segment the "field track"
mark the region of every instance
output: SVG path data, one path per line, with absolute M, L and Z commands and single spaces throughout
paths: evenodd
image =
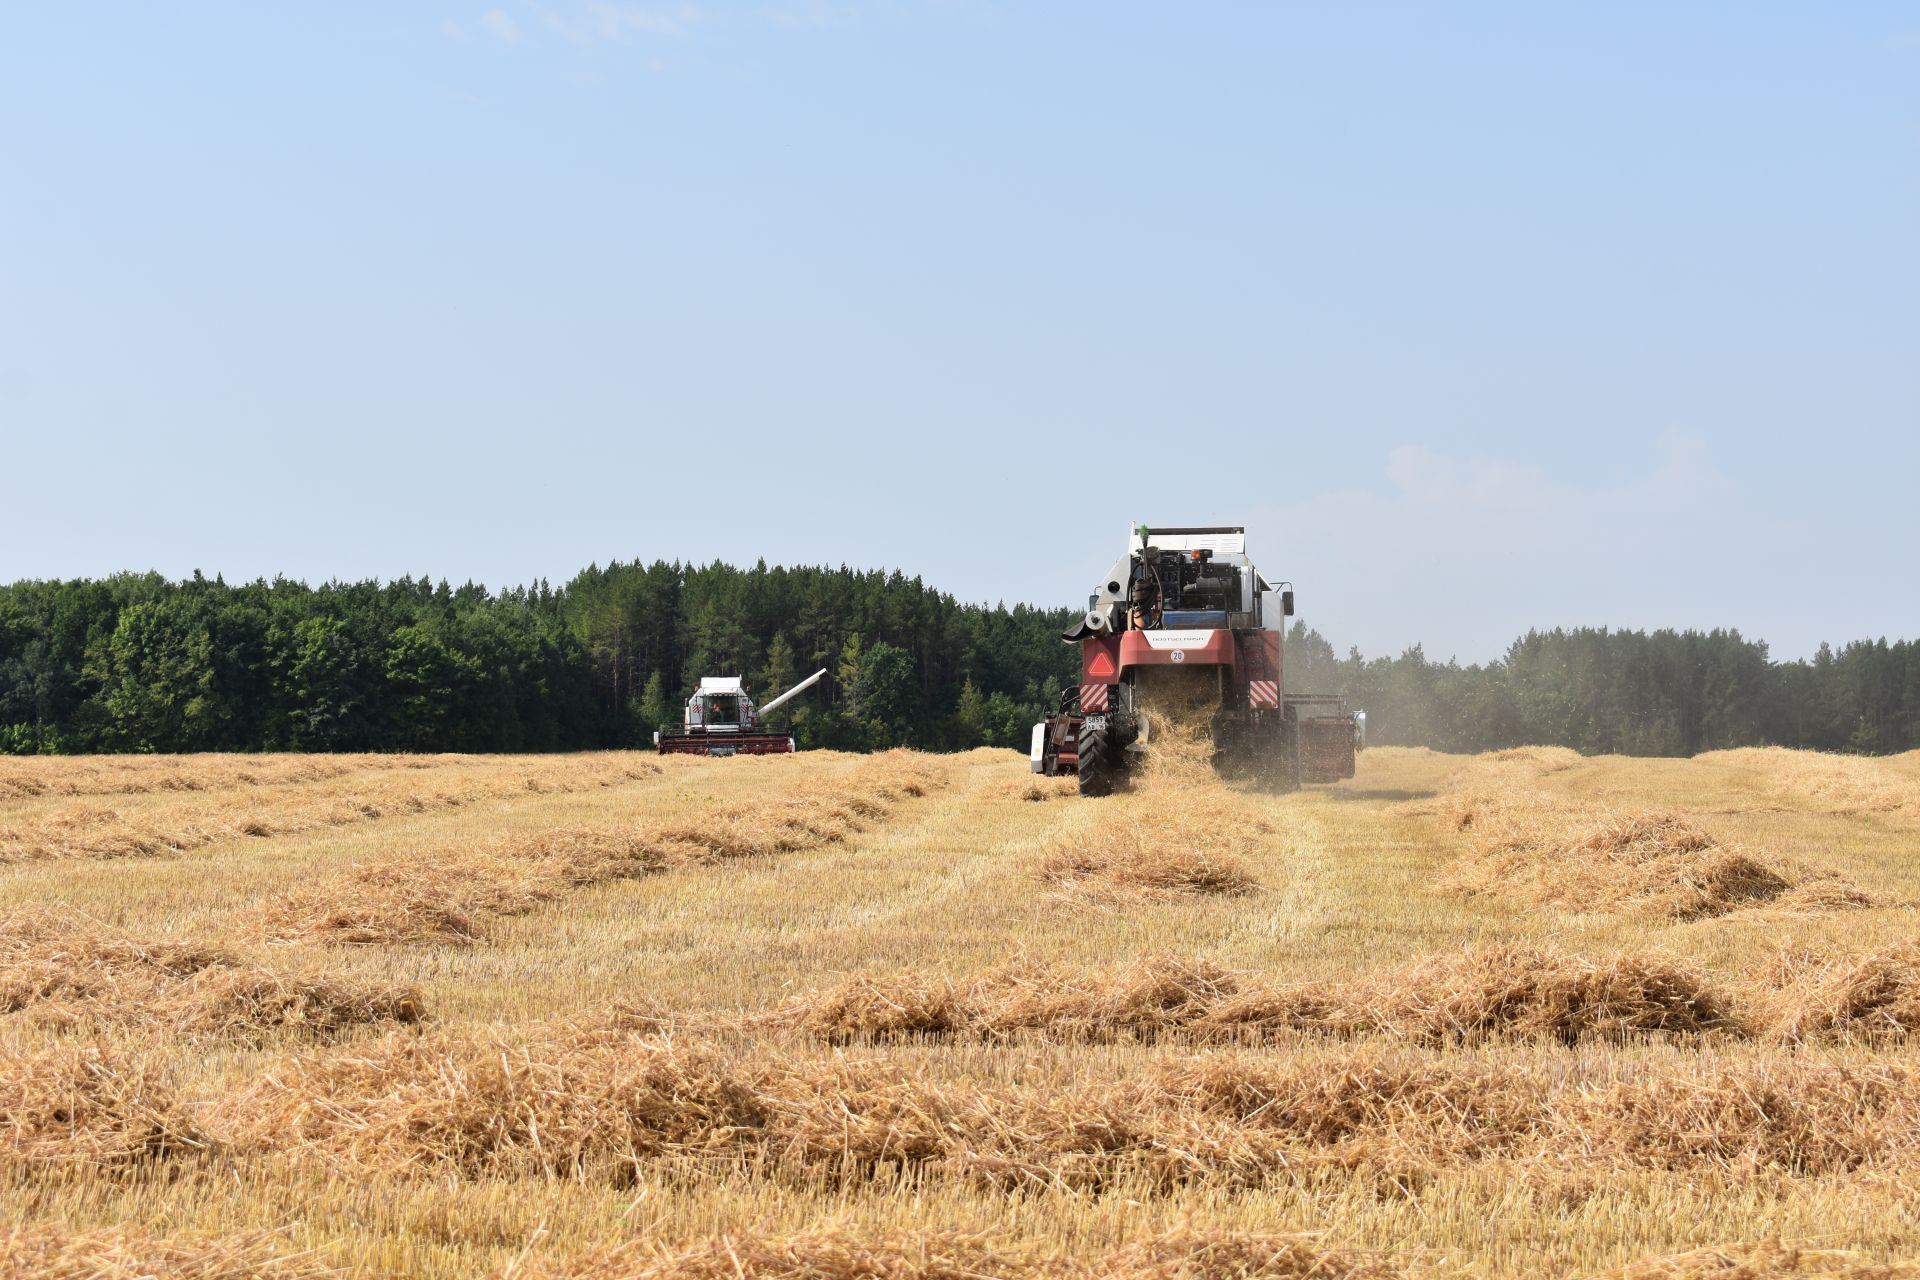
M 230 1276 L 1086 1278 L 1901 1275 L 1920 1237 L 1920 762 L 1739 750 L 1683 761 L 1604 758 L 1535 747 L 1474 758 L 1377 748 L 1350 784 L 1275 798 L 1177 770 L 1103 802 L 1030 776 L 1012 751 L 694 760 L 624 752 L 562 757 L 211 757 L 0 760 L 0 1276 Z

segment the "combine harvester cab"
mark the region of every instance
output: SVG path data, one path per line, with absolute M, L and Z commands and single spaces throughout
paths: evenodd
M 1214 767 L 1225 776 L 1251 778 L 1279 791 L 1352 777 L 1364 719 L 1347 713 L 1341 695 L 1286 692 L 1284 674 L 1283 620 L 1293 613 L 1293 590 L 1271 587 L 1247 558 L 1243 527 L 1149 529 L 1142 525 L 1133 532 L 1131 544 L 1090 599 L 1088 613 L 1062 636 L 1081 649 L 1081 683 L 1064 694 L 1059 711 L 1034 727 L 1029 760 L 1034 773 L 1078 776 L 1082 796 L 1107 795 L 1130 769 L 1135 749 L 1150 741 L 1150 725 L 1139 689 L 1160 679 L 1156 672 L 1212 672 L 1212 688 L 1191 673 L 1179 677 L 1209 705 Z
M 793 753 L 796 743 L 789 735 L 768 732 L 762 727 L 765 716 L 818 681 L 827 673 L 825 667 L 757 709 L 740 677 L 705 677 L 686 704 L 681 733 L 653 735 L 657 753 L 721 756 Z

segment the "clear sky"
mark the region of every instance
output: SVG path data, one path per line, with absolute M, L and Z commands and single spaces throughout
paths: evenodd
M 589 561 L 654 557 L 898 567 L 969 599 L 1077 603 L 1138 521 L 1247 523 L 1261 568 L 1297 584 L 1303 614 L 1338 644 L 1484 659 L 1529 625 L 1736 626 L 1792 657 L 1826 638 L 1920 634 L 1920 4 L 1293 5 L 872 0 L 642 5 L 595 0 L 152 4 L 0 4 L 0 580 L 113 572 L 561 581 Z

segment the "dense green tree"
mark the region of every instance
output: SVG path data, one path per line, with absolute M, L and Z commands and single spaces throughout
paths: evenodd
M 957 731 L 957 745 L 964 748 L 983 745 L 987 740 L 986 702 L 969 675 L 964 682 L 956 708 L 955 719 Z
M 211 637 L 195 617 L 191 602 L 177 597 L 132 605 L 121 612 L 108 645 L 104 703 L 116 745 L 135 751 L 195 751 L 215 745 L 225 707 L 217 694 Z
M 402 627 L 395 632 L 387 650 L 385 672 L 391 696 L 392 742 L 403 750 L 470 750 L 477 746 L 471 694 L 481 679 L 479 660 L 451 648 L 443 638 L 419 624 Z
M 286 691 L 290 704 L 291 746 L 304 750 L 345 750 L 367 745 L 375 736 L 364 718 L 374 691 L 374 680 L 384 675 L 371 663 L 347 623 L 336 617 L 316 616 L 300 620 L 293 627 L 290 639 L 290 659 L 286 664 Z
M 1003 691 L 996 690 L 986 700 L 983 710 L 986 744 L 992 746 L 1025 748 L 1032 724 L 1039 718 L 1032 709 L 1022 705 Z
M 651 672 L 636 707 L 636 744 L 648 742 L 655 732 L 667 732 L 680 727 L 680 718 L 667 697 L 661 674 L 658 670 Z
M 914 739 L 917 724 L 918 700 L 912 661 L 907 652 L 881 640 L 865 651 L 859 665 L 855 702 L 869 723 L 869 739 L 878 738 L 876 745 L 899 745 Z
M 793 686 L 799 679 L 794 651 L 784 632 L 777 630 L 768 646 L 766 671 L 757 692 L 762 703 L 777 697 Z M 791 727 L 794 710 L 792 701 L 772 711 L 768 721 L 769 727 L 783 732 Z

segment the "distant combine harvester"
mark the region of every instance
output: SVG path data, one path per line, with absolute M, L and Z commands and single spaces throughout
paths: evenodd
M 783 754 L 795 752 L 795 740 L 788 735 L 764 731 L 764 717 L 819 681 L 827 673 L 824 667 L 764 705 L 757 708 L 740 677 L 704 677 L 685 707 L 681 732 L 670 734 L 654 733 L 655 750 L 662 754 L 683 754 L 717 756 Z

